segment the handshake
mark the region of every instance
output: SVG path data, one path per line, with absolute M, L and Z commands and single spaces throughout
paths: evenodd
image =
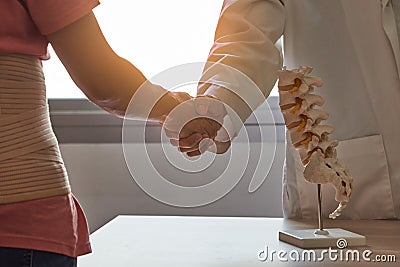
M 180 152 L 185 153 L 190 157 L 197 156 L 207 151 L 219 154 L 225 153 L 229 148 L 231 144 L 231 138 L 226 130 L 223 126 L 224 119 L 227 114 L 226 108 L 222 102 L 214 97 L 210 96 L 202 96 L 192 97 L 188 94 L 183 92 L 166 92 L 174 103 L 169 110 L 162 115 L 160 121 L 171 144 L 179 149 Z

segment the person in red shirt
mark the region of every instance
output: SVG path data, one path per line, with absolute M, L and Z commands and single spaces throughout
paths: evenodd
M 9 0 L 0 2 L 0 217 L 2 221 L 0 225 L 0 266 L 53 266 L 76 266 L 77 257 L 91 252 L 87 223 L 84 214 L 77 201 L 71 193 L 67 175 L 49 119 L 41 61 L 49 59 L 47 47 L 50 43 L 73 80 L 89 99 L 100 107 L 112 114 L 123 117 L 131 98 L 138 88 L 146 81 L 146 77 L 131 63 L 117 55 L 108 44 L 100 29 L 92 9 L 100 3 L 96 0 Z M 145 92 L 152 96 L 152 90 L 164 93 L 155 106 L 147 119 L 161 122 L 174 107 L 190 98 L 188 94 L 169 92 L 155 85 Z

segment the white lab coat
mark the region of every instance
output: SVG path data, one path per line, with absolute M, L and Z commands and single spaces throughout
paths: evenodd
M 344 212 L 342 218 L 369 219 L 400 218 L 400 53 L 395 16 L 389 0 L 285 0 L 225 0 L 216 32 L 215 41 L 210 53 L 209 61 L 223 63 L 239 70 L 247 75 L 257 84 L 264 95 L 268 95 L 276 80 L 276 72 L 284 63 L 290 70 L 304 64 L 314 67 L 313 75 L 321 77 L 324 81 L 323 89 L 317 91 L 327 99 L 324 106 L 329 112 L 330 116 L 327 122 L 335 127 L 335 131 L 329 138 L 339 140 L 338 154 L 354 178 L 354 192 L 350 203 Z M 305 181 L 302 174 L 303 168 L 297 153 L 288 142 L 286 154 L 283 188 L 284 213 L 286 217 L 308 218 L 315 217 L 317 207 L 316 186 Z M 235 94 L 217 86 L 199 87 L 199 94 L 210 94 L 220 98 L 234 109 L 244 121 L 250 111 L 245 109 Z M 330 186 L 323 186 L 324 202 L 323 206 L 325 214 L 333 210 L 337 205 L 334 199 L 334 189 Z M 207 66 L 207 80 L 211 83 L 218 81 L 229 82 L 230 77 L 214 69 L 212 64 Z M 282 62 L 280 51 L 274 44 L 283 33 L 284 39 L 284 62 Z M 237 88 L 235 93 L 245 97 L 250 92 L 245 88 Z M 262 103 L 264 99 L 252 100 L 251 106 L 254 107 Z

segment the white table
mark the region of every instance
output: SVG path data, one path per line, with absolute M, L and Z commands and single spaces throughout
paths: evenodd
M 278 230 L 283 229 L 303 229 L 315 227 L 315 223 L 308 221 L 287 220 L 276 218 L 199 217 L 143 216 L 118 216 L 110 222 L 91 235 L 93 253 L 79 258 L 79 267 L 98 267 L 102 266 L 123 267 L 137 266 L 144 267 L 160 267 L 164 266 L 179 267 L 212 267 L 291 266 L 400 266 L 400 221 L 350 221 L 340 220 L 334 221 L 326 220 L 326 227 L 339 227 L 367 236 L 367 247 L 343 249 L 343 260 L 348 249 L 357 249 L 362 257 L 362 253 L 368 249 L 374 253 L 368 257 L 373 260 L 376 255 L 395 255 L 397 263 L 366 263 L 361 257 L 360 262 L 331 261 L 326 253 L 323 262 L 311 262 L 307 260 L 308 256 L 305 254 L 306 261 L 302 261 L 302 250 L 278 240 Z M 281 258 L 289 260 L 283 263 L 275 253 L 272 263 L 270 257 L 265 261 L 258 260 L 258 252 L 268 247 L 269 252 L 283 250 L 288 254 Z M 297 252 L 300 256 L 300 262 L 295 262 L 288 257 L 291 252 L 292 258 L 296 257 Z M 320 256 L 321 250 L 315 250 L 317 261 Z M 336 254 L 331 254 L 340 257 L 340 249 Z M 351 254 L 347 257 L 351 260 Z

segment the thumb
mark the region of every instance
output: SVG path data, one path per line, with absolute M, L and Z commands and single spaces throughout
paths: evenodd
M 194 104 L 196 113 L 203 116 L 207 115 L 210 103 L 209 99 L 206 98 L 208 97 L 198 97 L 194 99 Z

